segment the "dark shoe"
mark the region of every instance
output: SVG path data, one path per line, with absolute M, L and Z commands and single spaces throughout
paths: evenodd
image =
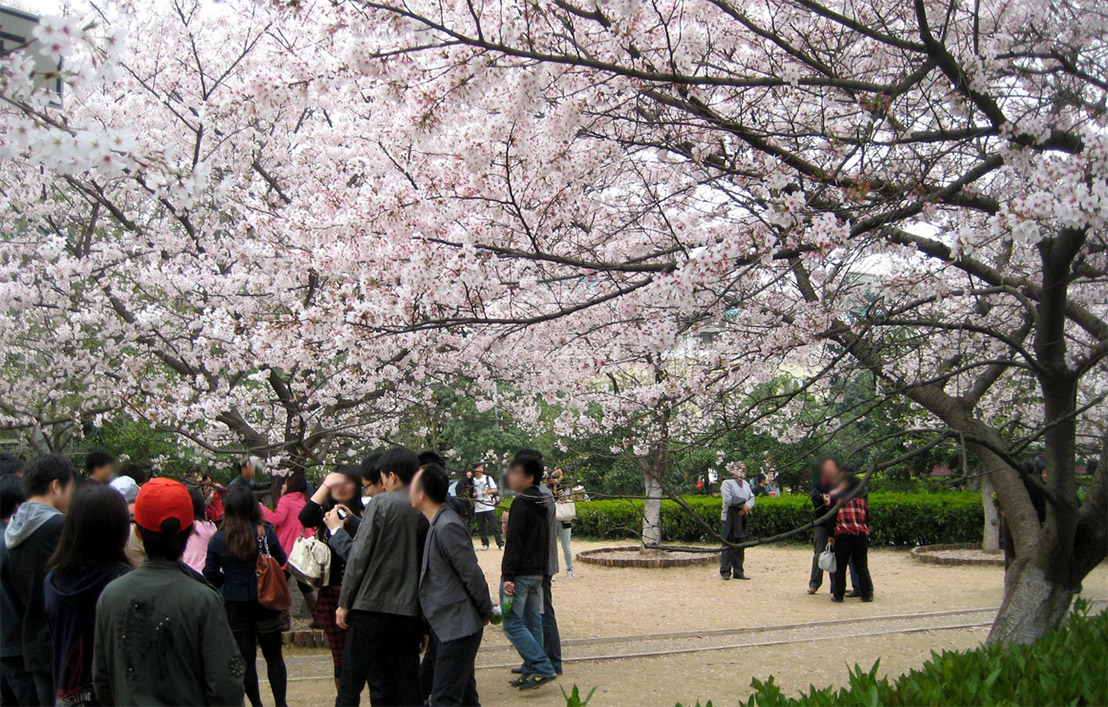
M 732 576 L 728 575 L 721 574 L 721 578 L 726 581 L 730 580 L 732 578 L 730 577 Z
M 503 544 L 500 544 L 497 546 L 498 550 L 503 550 L 504 546 Z
M 737 574 L 734 576 L 738 579 L 743 580 L 750 580 L 751 578 L 745 575 L 745 574 L 741 572 Z
M 818 591 L 818 587 L 812 587 L 810 586 L 807 590 L 807 594 L 812 595 L 817 593 Z
M 522 674 L 523 672 L 523 668 L 521 667 L 511 668 L 511 673 L 516 674 Z
M 841 597 L 840 597 L 832 596 L 831 601 L 834 603 L 843 603 L 845 598 Z
M 533 676 L 521 676 L 521 677 L 511 681 L 509 683 L 512 687 L 519 688 Z
M 874 598 L 873 595 L 869 595 L 865 596 L 861 596 L 861 601 L 864 603 L 869 603 L 873 602 Z
M 848 592 L 845 595 L 846 598 L 857 598 L 863 596 L 856 590 L 853 589 Z
M 540 676 L 531 676 L 523 680 L 522 684 L 518 686 L 521 691 L 526 690 L 535 689 L 550 682 L 556 681 L 557 677 L 553 676 L 546 677 Z

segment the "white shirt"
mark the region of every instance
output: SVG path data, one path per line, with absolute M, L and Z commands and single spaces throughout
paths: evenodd
M 496 495 L 498 488 L 494 480 L 488 474 L 484 474 L 479 480 L 475 475 L 472 479 L 475 497 L 475 513 L 490 512 L 494 510 L 494 505 L 493 500 Z

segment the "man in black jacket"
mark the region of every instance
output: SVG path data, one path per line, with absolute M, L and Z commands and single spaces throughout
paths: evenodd
M 0 586 L 22 617 L 23 655 L 26 669 L 32 674 L 40 705 L 53 705 L 54 699 L 52 640 L 43 604 L 43 585 L 47 562 L 57 547 L 64 521 L 64 516 L 76 485 L 77 473 L 68 460 L 61 455 L 47 455 L 34 460 L 27 467 L 22 482 L 27 499 L 18 509 L 5 530 L 4 539 L 7 554 L 0 570 Z
M 511 603 L 511 611 L 505 610 L 504 633 L 523 659 L 523 675 L 511 684 L 523 690 L 533 689 L 556 679 L 554 667 L 544 650 L 542 617 L 544 603 L 542 585 L 544 576 L 548 574 L 550 530 L 548 508 L 538 487 L 543 477 L 543 464 L 536 456 L 523 456 L 513 460 L 508 472 L 508 487 L 518 493 L 511 505 L 508 524 L 508 533 L 502 561 L 501 604 Z

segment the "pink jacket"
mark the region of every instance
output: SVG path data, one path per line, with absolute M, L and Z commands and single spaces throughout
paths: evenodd
M 291 554 L 295 542 L 298 537 L 313 535 L 315 528 L 303 528 L 298 517 L 300 512 L 307 503 L 307 499 L 303 493 L 289 493 L 281 496 L 277 502 L 275 510 L 270 510 L 259 503 L 263 519 L 274 526 L 275 532 L 286 554 Z

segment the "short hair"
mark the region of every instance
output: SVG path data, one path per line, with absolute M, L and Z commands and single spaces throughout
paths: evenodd
M 434 502 L 440 504 L 445 503 L 448 494 L 449 480 L 445 471 L 442 467 L 436 464 L 430 464 L 425 466 L 419 476 L 419 488 Z
M 245 468 L 254 461 L 254 457 L 248 456 L 247 457 L 241 458 L 238 462 L 238 470 L 240 471 Z
M 85 463 L 86 474 L 89 474 L 100 467 L 114 463 L 114 458 L 105 452 L 99 451 L 93 451 L 86 456 Z
M 193 511 L 195 520 L 206 520 L 206 501 L 201 491 L 195 487 L 189 487 L 189 493 L 193 506 Z
M 370 453 L 361 463 L 359 467 L 360 477 L 371 484 L 379 483 L 380 478 L 379 461 L 383 455 L 380 453 Z
M 16 474 L 25 468 L 25 460 L 20 457 L 3 452 L 0 456 L 0 475 L 5 475 Z
M 828 462 L 834 463 L 837 468 L 839 468 L 842 466 L 837 458 L 833 456 L 824 456 L 819 460 L 818 466 L 822 468 L 823 465 Z
M 132 478 L 140 486 L 146 482 L 148 478 L 147 473 L 144 468 L 137 464 L 131 463 L 125 463 L 120 466 L 118 475 Z
M 445 469 L 446 463 L 444 458 L 439 454 L 432 450 L 424 450 L 418 454 L 418 460 L 420 467 L 425 467 L 431 465 L 435 465 Z
M 14 474 L 6 474 L 0 477 L 0 518 L 7 520 L 13 515 L 19 505 L 25 501 L 26 497 L 23 491 L 23 486 L 22 479 Z
M 541 463 L 543 460 L 543 456 L 542 452 L 536 449 L 528 448 L 522 448 L 517 451 L 515 457 L 517 459 L 524 457 L 536 457 Z
M 405 447 L 394 447 L 383 454 L 377 465 L 382 475 L 387 472 L 395 473 L 404 485 L 410 484 L 419 466 L 418 456 L 411 450 Z
M 523 470 L 524 474 L 530 476 L 533 484 L 539 484 L 543 477 L 544 470 L 541 458 L 533 455 L 517 455 L 510 466 L 515 467 L 519 467 Z
M 68 486 L 76 476 L 76 471 L 68 459 L 62 455 L 53 454 L 36 458 L 27 465 L 23 479 L 23 487 L 24 493 L 28 498 L 48 493 L 51 483 L 57 480 L 62 487 Z
M 191 525 L 182 532 L 177 518 L 170 518 L 163 521 L 161 533 L 153 531 L 134 525 L 143 541 L 146 557 L 153 559 L 164 559 L 172 561 L 178 561 L 182 555 L 195 526 Z

